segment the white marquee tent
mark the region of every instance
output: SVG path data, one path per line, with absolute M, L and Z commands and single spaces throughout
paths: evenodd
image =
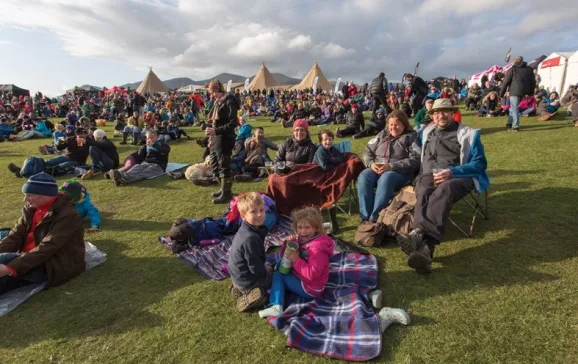
M 540 85 L 551 92 L 556 91 L 559 93 L 563 90 L 565 79 L 568 60 L 573 54 L 572 52 L 554 52 L 547 57 L 538 67 L 538 73 L 541 77 L 541 81 Z
M 578 84 L 578 51 L 567 59 L 567 63 L 565 81 L 563 87 L 563 93 L 559 94 L 561 98 L 565 94 L 569 87 L 569 86 Z

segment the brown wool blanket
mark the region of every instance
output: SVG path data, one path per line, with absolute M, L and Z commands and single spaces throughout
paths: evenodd
M 271 174 L 268 181 L 267 193 L 276 203 L 278 213 L 289 215 L 293 209 L 309 206 L 317 206 L 321 208 L 325 208 L 334 204 L 342 197 L 350 183 L 358 178 L 358 176 L 365 168 L 364 164 L 356 154 L 350 153 L 345 153 L 345 162 L 339 165 L 331 171 L 327 172 L 323 171 L 317 164 L 307 164 L 295 165 L 289 174 L 281 175 Z

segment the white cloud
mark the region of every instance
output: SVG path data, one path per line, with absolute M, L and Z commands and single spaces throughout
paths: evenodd
M 63 49 L 75 56 L 100 58 L 129 65 L 138 70 L 153 66 L 158 73 L 201 79 L 223 72 L 252 75 L 264 60 L 271 71 L 302 76 L 310 67 L 313 59 L 317 59 L 325 74 L 331 79 L 342 77 L 360 82 L 369 80 L 381 71 L 386 72 L 390 80 L 398 80 L 403 72 L 412 71 L 415 64 L 421 62 L 420 74 L 429 77 L 454 74 L 465 76 L 495 63 L 501 64 L 506 50 L 510 47 L 528 59 L 554 51 L 559 37 L 573 49 L 578 49 L 578 43 L 572 35 L 578 12 L 573 0 L 558 0 L 556 7 L 544 7 L 543 0 L 482 0 L 465 3 L 461 0 L 337 0 L 329 2 L 305 2 L 301 0 L 255 0 L 250 3 L 228 0 L 218 0 L 200 3 L 192 0 L 135 0 L 129 1 L 107 0 L 80 1 L 72 0 L 2 0 L 0 26 L 17 27 L 23 29 L 49 31 L 61 41 Z
M 13 42 L 8 40 L 0 40 L 0 46 L 10 45 L 14 43 Z

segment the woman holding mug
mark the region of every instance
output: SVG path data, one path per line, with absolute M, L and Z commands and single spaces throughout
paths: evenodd
M 380 211 L 387 206 L 394 196 L 394 192 L 410 182 L 416 172 L 409 161 L 411 146 L 416 139 L 417 134 L 410 125 L 407 115 L 402 111 L 394 110 L 387 118 L 386 128 L 368 142 L 363 156 L 364 162 L 367 167 L 358 177 L 359 209 L 362 221 L 376 222 Z

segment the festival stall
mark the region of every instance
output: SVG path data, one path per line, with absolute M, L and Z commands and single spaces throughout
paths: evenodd
M 563 90 L 565 78 L 568 58 L 572 56 L 573 52 L 554 52 L 541 62 L 538 68 L 538 73 L 541 77 L 541 81 L 540 85 L 550 92 L 556 91 L 559 92 Z
M 503 70 L 502 69 L 501 67 L 497 65 L 493 65 L 493 66 L 486 70 L 473 75 L 469 77 L 468 82 L 468 87 L 470 87 L 475 83 L 477 83 L 480 87 L 481 85 L 481 79 L 485 72 L 488 76 L 488 80 L 492 80 L 496 73 Z
M 0 92 L 8 92 L 12 93 L 13 96 L 30 96 L 30 91 L 19 87 L 13 84 L 0 84 Z

